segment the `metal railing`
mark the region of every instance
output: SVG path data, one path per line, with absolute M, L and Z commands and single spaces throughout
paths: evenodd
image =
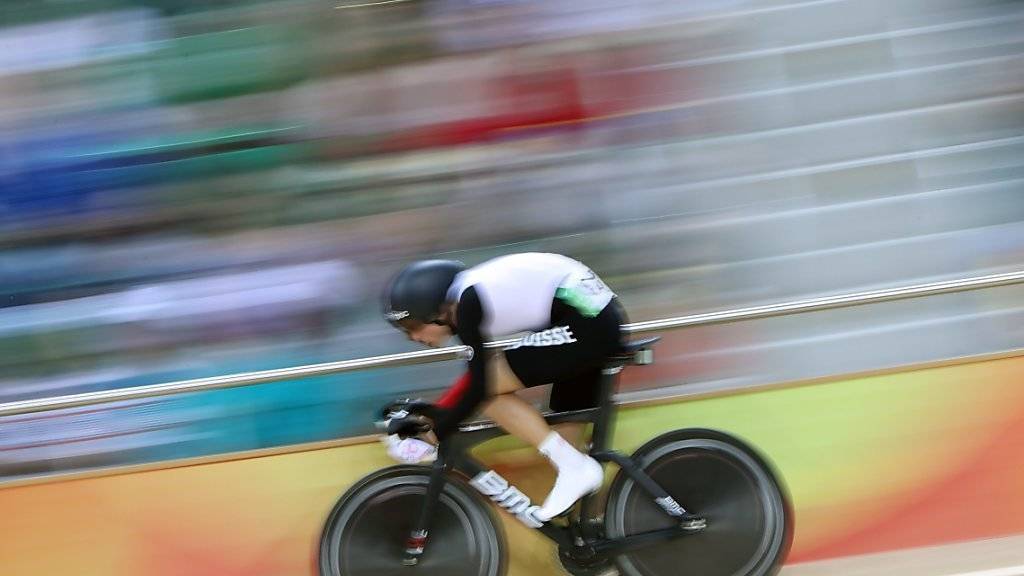
M 204 378 L 127 388 L 28 400 L 0 404 L 0 417 L 185 393 L 237 387 L 291 379 L 318 376 L 376 368 L 406 366 L 468 357 L 469 347 L 454 346 L 441 349 L 380 356 L 288 368 Z M 824 297 L 628 324 L 623 327 L 627 333 L 635 334 L 758 319 L 871 304 L 1024 283 L 1024 270 L 1013 272 Z M 487 343 L 487 347 L 502 347 L 514 343 L 516 338 Z

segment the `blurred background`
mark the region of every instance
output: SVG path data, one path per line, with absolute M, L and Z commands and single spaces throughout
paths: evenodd
M 4 0 L 0 19 L 0 403 L 415 350 L 379 317 L 379 288 L 398 267 L 416 258 L 444 255 L 473 264 L 511 251 L 554 251 L 581 258 L 613 286 L 635 321 L 1024 269 L 1024 4 L 1017 0 L 397 0 L 385 1 Z M 399 394 L 434 395 L 459 373 L 458 363 L 442 363 L 3 418 L 0 422 L 0 478 L 154 461 L 372 433 L 373 410 Z M 1020 286 L 668 333 L 655 367 L 625 384 L 626 397 L 641 398 L 849 373 L 1024 347 L 1024 290 Z

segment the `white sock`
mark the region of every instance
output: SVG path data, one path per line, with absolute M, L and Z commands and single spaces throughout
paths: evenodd
M 583 459 L 588 457 L 580 452 L 560 435 L 556 432 L 552 431 L 539 446 L 539 451 L 547 457 L 558 470 L 568 466 L 570 467 L 577 464 Z
M 558 472 L 554 486 L 542 506 L 534 515 L 541 521 L 547 521 L 569 509 L 579 498 L 600 488 L 603 480 L 603 470 L 600 464 L 589 456 L 580 452 L 556 432 L 551 432 L 539 446 L 539 450 L 548 457 Z

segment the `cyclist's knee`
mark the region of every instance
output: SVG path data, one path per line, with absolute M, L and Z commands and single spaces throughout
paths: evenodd
M 491 396 L 496 396 L 513 393 L 524 388 L 524 386 L 509 366 L 504 354 L 497 352 L 490 357 L 488 364 L 488 380 Z

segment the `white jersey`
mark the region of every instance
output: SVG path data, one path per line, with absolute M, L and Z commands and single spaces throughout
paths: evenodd
M 556 294 L 585 314 L 593 316 L 602 310 L 615 295 L 586 265 L 562 255 L 545 253 L 521 253 L 493 259 L 466 270 L 456 277 L 448 294 L 448 301 L 458 301 L 465 290 L 472 285 L 479 297 L 483 313 L 481 332 L 492 338 L 512 335 L 520 332 L 537 330 L 550 326 L 552 304 Z

